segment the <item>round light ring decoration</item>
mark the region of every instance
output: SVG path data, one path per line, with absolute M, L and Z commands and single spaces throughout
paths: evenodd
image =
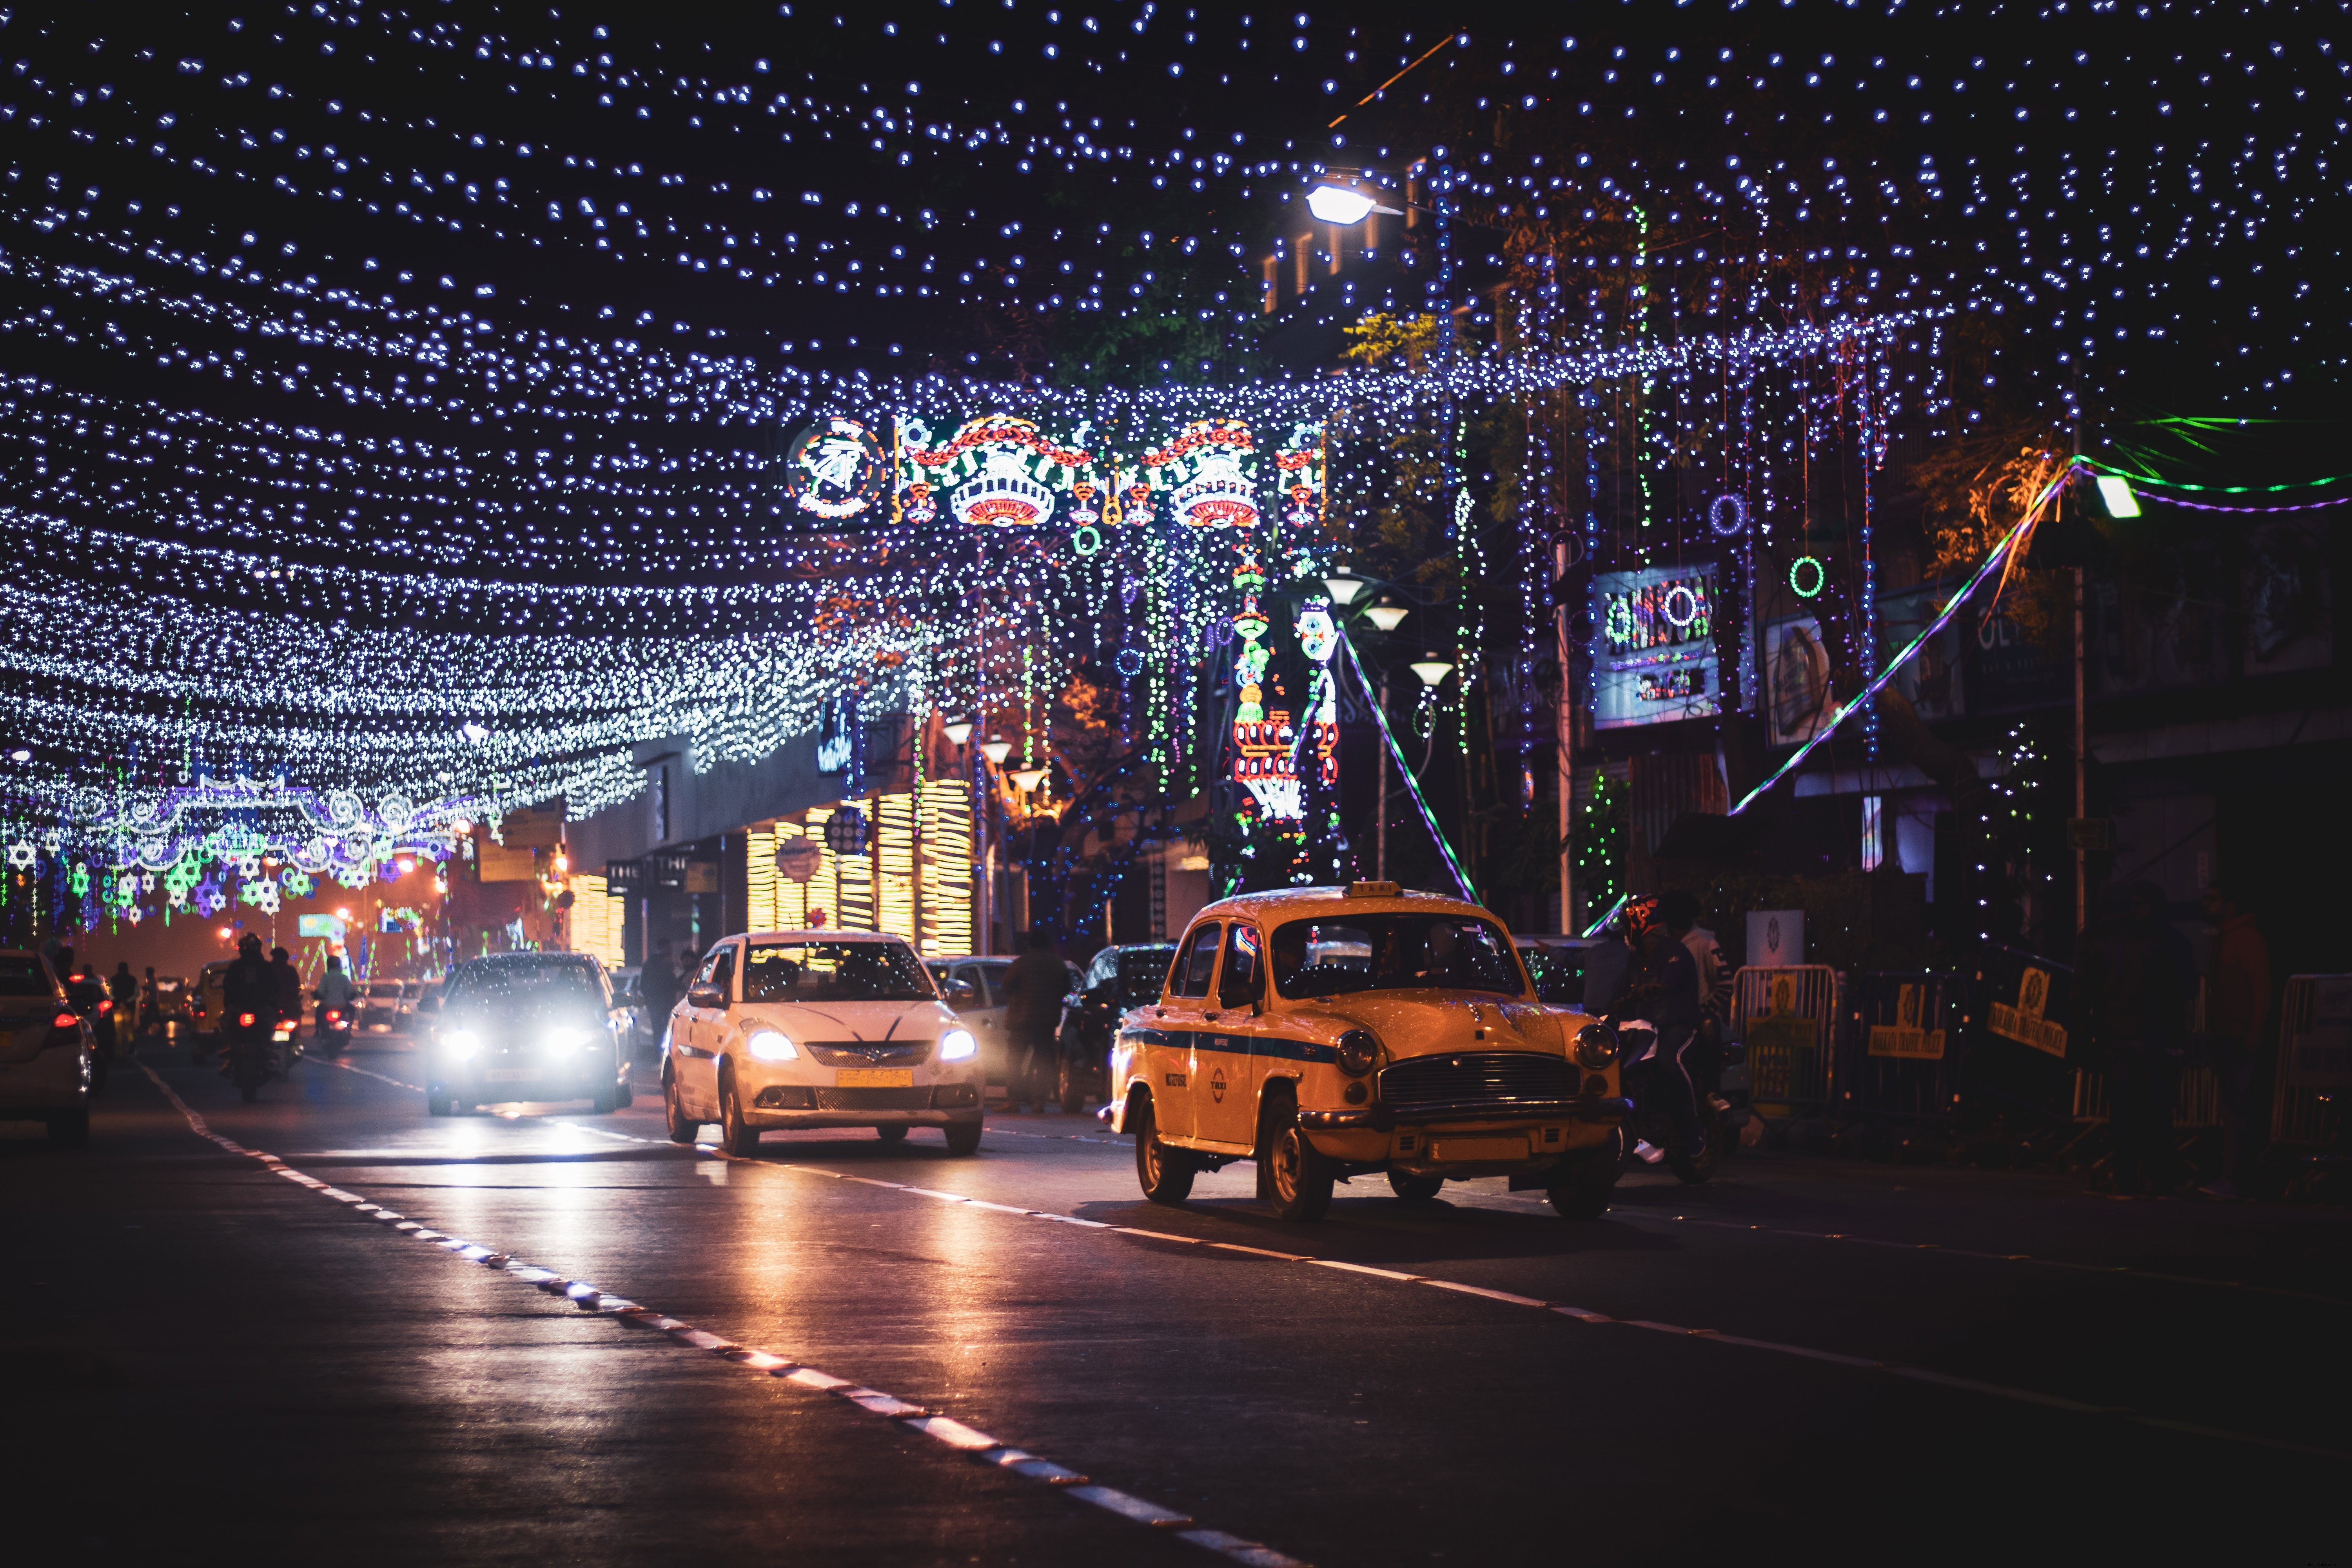
M 1826 585 L 1826 570 L 1821 559 L 1811 555 L 1800 556 L 1791 565 L 1789 576 L 1790 588 L 1801 598 L 1809 599 L 1818 596 Z M 1810 568 L 1810 585 L 1804 579 Z
M 1749 520 L 1748 511 L 1743 497 L 1734 492 L 1727 492 L 1715 498 L 1709 508 L 1709 522 L 1711 530 L 1717 536 L 1726 538 L 1737 537 L 1746 531 Z
M 1090 523 L 1079 525 L 1070 535 L 1073 551 L 1081 557 L 1093 556 L 1103 548 L 1103 538 L 1098 529 Z
M 1123 648 L 1118 654 L 1115 661 L 1116 668 L 1122 677 L 1130 678 L 1140 674 L 1144 667 L 1144 658 L 1139 650 L 1133 648 Z
M 1666 619 L 1678 629 L 1687 628 L 1701 612 L 1701 603 L 1696 592 L 1685 584 L 1677 583 L 1669 586 L 1663 599 L 1661 609 Z M 1677 614 L 1677 595 L 1684 603 Z
M 887 477 L 887 463 L 880 440 L 865 426 L 845 418 L 829 417 L 803 428 L 787 447 L 784 461 L 786 489 L 798 510 L 828 520 L 844 521 L 867 511 L 883 495 Z

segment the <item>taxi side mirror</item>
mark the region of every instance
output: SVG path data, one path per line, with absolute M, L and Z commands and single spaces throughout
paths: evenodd
M 728 1005 L 722 987 L 709 984 L 697 984 L 689 988 L 687 998 L 688 1005 L 698 1009 L 724 1010 Z
M 942 983 L 941 990 L 944 1000 L 954 1009 L 975 1004 L 978 993 L 973 984 L 968 980 L 950 979 Z

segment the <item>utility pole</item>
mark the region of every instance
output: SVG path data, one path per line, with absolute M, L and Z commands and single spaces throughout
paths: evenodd
M 1559 837 L 1559 931 L 1572 934 L 1576 930 L 1572 884 L 1572 856 L 1569 842 L 1572 821 L 1573 746 L 1573 715 L 1569 605 L 1555 605 L 1559 679 L 1556 708 L 1558 788 L 1557 825 Z M 1555 583 L 1566 577 L 1569 563 L 1567 541 L 1561 537 L 1554 542 Z
M 1376 819 L 1376 880 L 1387 881 L 1386 861 L 1389 747 L 1384 743 L 1379 748 Z M 1389 689 L 1387 679 L 1383 676 L 1377 697 L 1383 723 L 1387 713 Z

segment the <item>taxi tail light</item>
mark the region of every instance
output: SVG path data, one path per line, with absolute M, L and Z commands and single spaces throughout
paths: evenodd
M 248 1012 L 238 1014 L 237 1021 L 239 1027 L 251 1027 L 257 1023 L 257 1015 Z
M 53 1021 L 55 1028 L 61 1030 L 71 1030 L 77 1027 L 79 1021 L 77 1016 L 68 1010 L 58 1014 Z
M 100 1000 L 98 1010 L 101 1016 L 111 1011 L 114 1005 L 111 997 Z

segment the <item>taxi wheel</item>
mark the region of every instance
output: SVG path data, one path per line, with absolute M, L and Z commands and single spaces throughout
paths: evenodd
M 751 1157 L 758 1150 L 760 1132 L 745 1123 L 733 1076 L 730 1071 L 721 1078 L 719 1094 L 723 1147 L 729 1153 L 740 1157 Z
M 1082 1111 L 1085 1095 L 1084 1086 L 1076 1064 L 1066 1051 L 1059 1063 L 1057 1086 L 1060 1106 L 1065 1114 L 1075 1115 Z
M 1181 1205 L 1190 1194 L 1196 1170 L 1184 1152 L 1165 1146 L 1158 1140 L 1151 1105 L 1148 1099 L 1139 1102 L 1129 1118 L 1136 1141 L 1136 1162 L 1139 1185 L 1148 1201 L 1171 1205 Z
M 1388 1182 L 1396 1196 L 1403 1202 L 1415 1204 L 1428 1202 L 1437 1197 L 1443 1189 L 1443 1178 L 1410 1175 L 1394 1170 L 1388 1173 Z
M 1596 1219 L 1605 1213 L 1610 1205 L 1618 1169 L 1613 1150 L 1605 1146 L 1563 1161 L 1546 1193 L 1552 1206 L 1561 1217 L 1569 1219 Z
M 969 1122 L 950 1123 L 944 1130 L 948 1151 L 951 1156 L 963 1157 L 978 1153 L 982 1132 L 982 1123 L 975 1121 Z
M 698 1129 L 698 1124 L 684 1111 L 679 1096 L 679 1089 L 674 1076 L 666 1074 L 663 1087 L 667 1135 L 675 1144 L 691 1144 Z
M 904 1124 L 883 1124 L 876 1126 L 875 1131 L 879 1141 L 887 1144 L 900 1144 L 906 1142 L 908 1135 L 908 1127 Z
M 1297 1222 L 1315 1222 L 1325 1216 L 1332 1199 L 1335 1177 L 1330 1163 L 1315 1149 L 1302 1128 L 1294 1124 L 1281 1130 L 1273 1142 L 1271 1163 L 1271 1192 L 1276 1213 L 1282 1219 Z

